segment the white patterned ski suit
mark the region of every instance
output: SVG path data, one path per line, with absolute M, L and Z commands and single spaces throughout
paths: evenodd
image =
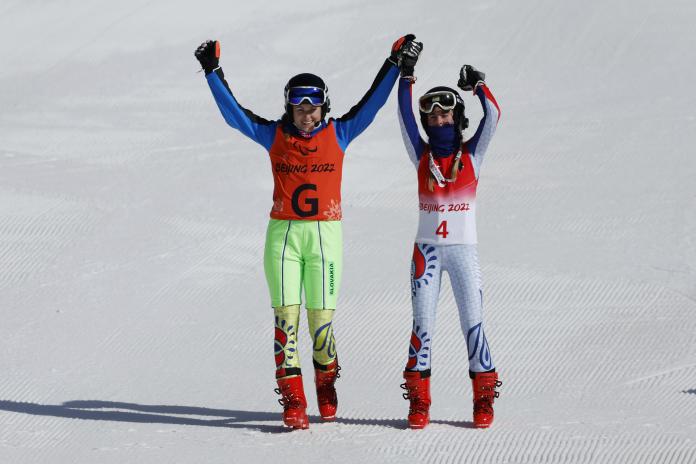
M 404 143 L 410 158 L 417 170 L 419 199 L 419 225 L 414 247 L 411 274 L 413 325 L 406 371 L 421 371 L 423 376 L 430 376 L 431 352 L 442 273 L 448 272 L 459 312 L 461 328 L 467 344 L 469 368 L 470 372 L 485 372 L 495 369 L 483 327 L 481 274 L 478 259 L 475 215 L 476 209 L 476 192 L 480 169 L 486 150 L 495 131 L 500 113 L 497 103 L 486 85 L 481 83 L 474 91 L 483 105 L 484 115 L 473 137 L 461 145 L 461 152 L 442 157 L 432 157 L 427 143 L 421 138 L 412 108 L 411 80 L 402 77 L 399 84 L 399 115 Z M 459 172 L 451 182 L 437 182 L 432 170 L 450 174 L 453 168 Z M 454 167 L 458 159 L 459 169 Z

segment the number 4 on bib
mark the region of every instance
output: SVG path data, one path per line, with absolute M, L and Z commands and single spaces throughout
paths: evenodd
M 443 239 L 447 238 L 448 233 L 447 228 L 447 221 L 445 220 L 446 221 L 442 221 L 436 230 L 436 235 L 440 235 Z

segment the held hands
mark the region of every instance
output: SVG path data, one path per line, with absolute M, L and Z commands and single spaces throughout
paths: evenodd
M 465 91 L 475 90 L 481 84 L 485 83 L 485 73 L 482 72 L 475 69 L 473 66 L 464 64 L 460 71 L 460 76 L 457 85 L 459 88 Z
M 406 42 L 411 41 L 415 39 L 415 34 L 408 34 L 401 37 L 394 42 L 391 49 L 390 61 L 394 64 L 398 66 L 399 56 L 398 58 L 399 53 L 403 46 Z
M 413 77 L 413 73 L 414 67 L 423 48 L 422 42 L 415 42 L 416 35 L 412 34 L 408 34 L 396 40 L 392 46 L 391 54 L 389 60 L 394 64 L 400 68 L 401 76 Z
M 206 75 L 210 73 L 219 66 L 220 48 L 220 42 L 216 40 L 215 41 L 209 40 L 204 42 L 195 50 L 194 55 L 200 63 Z

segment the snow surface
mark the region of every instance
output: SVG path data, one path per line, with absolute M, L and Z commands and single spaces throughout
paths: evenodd
M 696 179 L 695 3 L 687 0 L 582 2 L 489 0 L 432 2 L 371 0 L 314 2 L 303 8 L 294 2 L 180 1 L 2 1 L 0 16 L 0 463 L 346 462 L 696 463 Z M 223 123 L 192 52 L 205 38 L 221 39 L 225 74 L 241 102 L 268 119 L 281 115 L 283 86 L 291 75 L 308 70 L 322 75 L 331 87 L 334 114 L 341 115 L 364 94 L 396 37 L 412 31 L 425 42 L 415 94 L 439 84 L 455 85 L 459 65 L 469 62 L 484 71 L 502 109 L 502 120 L 481 172 L 478 222 L 488 336 L 503 383 L 492 430 L 472 430 L 470 390 L 461 335 L 448 279 L 443 288 L 434 348 L 432 425 L 422 431 L 406 430 L 407 405 L 399 387 L 410 331 L 409 263 L 417 219 L 415 177 L 401 142 L 394 93 L 371 127 L 349 147 L 344 170 L 345 273 L 335 327 L 343 374 L 338 384 L 340 407 L 337 423 L 321 424 L 308 378 L 311 424 L 309 431 L 284 430 L 273 390 L 272 319 L 262 266 L 262 249 L 273 183 L 265 151 Z M 302 336 L 304 366 L 311 372 L 307 331 Z M 474 123 L 481 114 L 476 99 L 465 96 Z

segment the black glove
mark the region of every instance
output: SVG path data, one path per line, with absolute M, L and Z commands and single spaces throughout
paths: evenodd
M 457 84 L 460 89 L 467 91 L 473 90 L 479 85 L 485 82 L 485 73 L 477 70 L 471 65 L 463 65 L 460 71 L 460 76 Z
M 195 56 L 200 63 L 206 75 L 210 73 L 219 66 L 220 48 L 220 42 L 216 40 L 215 41 L 209 40 L 199 46 L 194 53 Z
M 389 59 L 394 65 L 399 66 L 399 55 L 405 44 L 408 42 L 415 40 L 416 36 L 413 34 L 408 34 L 401 37 L 394 42 L 391 49 L 391 54 Z
M 421 52 L 422 52 L 423 46 L 422 42 L 418 42 L 410 40 L 403 44 L 398 54 L 400 71 L 400 75 L 403 77 L 414 77 L 414 68 Z

